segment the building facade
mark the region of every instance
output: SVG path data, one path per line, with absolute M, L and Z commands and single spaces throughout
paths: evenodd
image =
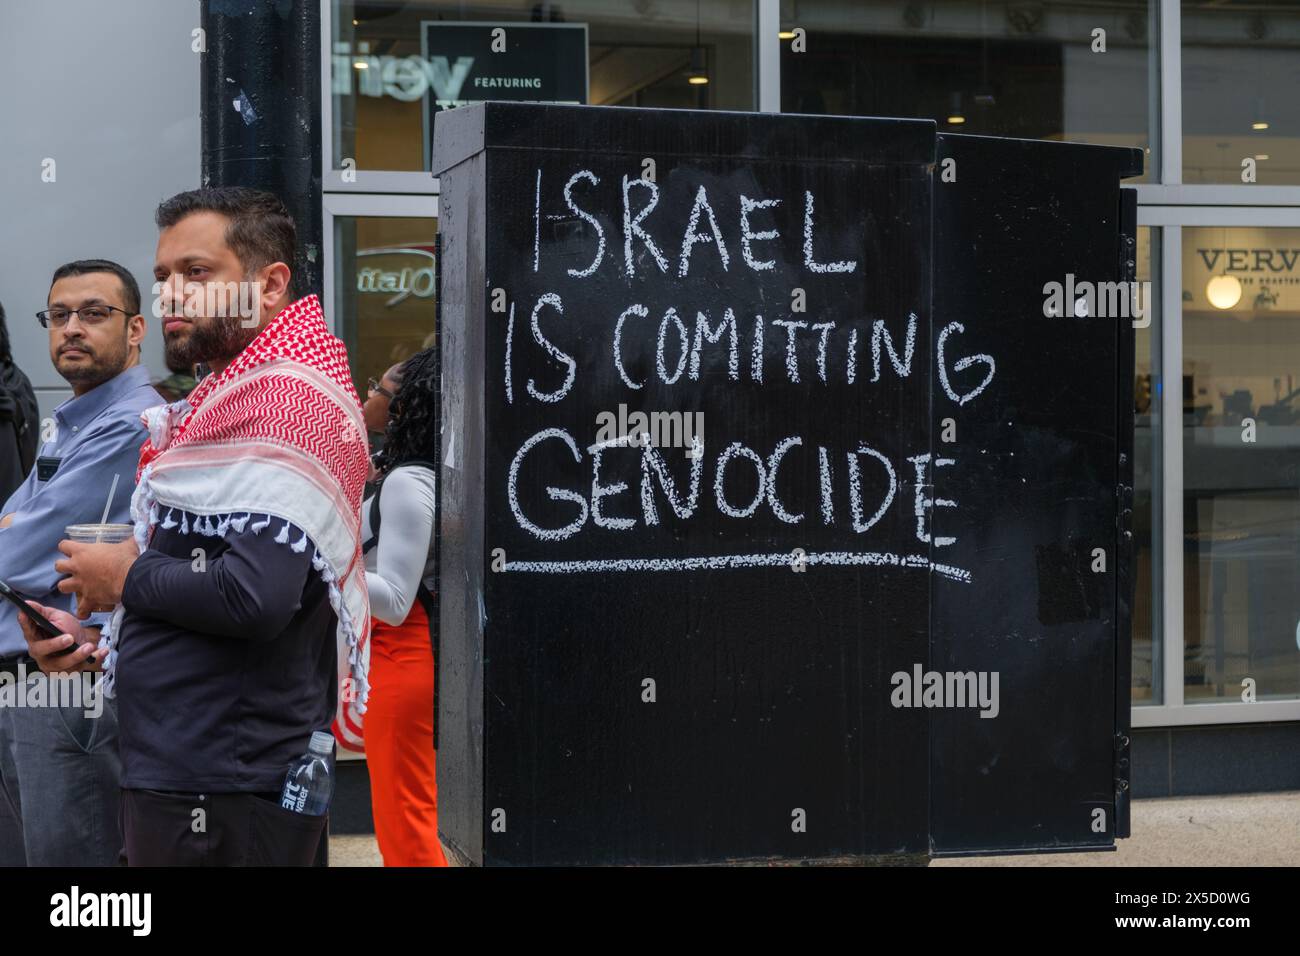
M 350 349 L 357 386 L 436 339 L 434 272 L 439 211 L 438 182 L 427 172 L 432 118 L 438 110 L 481 99 L 533 99 L 619 105 L 932 118 L 947 131 L 1132 146 L 1144 150 L 1147 171 L 1138 179 L 1139 269 L 1147 308 L 1136 329 L 1136 600 L 1131 668 L 1136 796 L 1300 788 L 1300 348 L 1300 31 L 1300 5 L 1290 0 L 715 0 L 493 0 L 476 4 L 429 0 L 320 0 L 326 311 Z M 197 178 L 197 61 L 187 45 L 198 10 L 148 0 L 168 13 L 125 44 L 151 49 L 182 78 L 169 89 L 161 170 L 119 169 L 133 203 L 128 254 L 144 285 L 150 270 L 152 204 Z M 28 329 L 14 338 L 19 360 L 41 387 L 43 409 L 62 397 L 39 338 Z M 0 294 L 14 317 L 37 307 L 9 291 L 22 276 L 0 264 Z M 118 102 L 127 128 L 159 119 L 138 98 Z M 113 254 L 108 233 L 58 258 Z M 45 258 L 14 249 L 29 271 L 45 269 Z M 38 216 L 48 196 L 33 194 L 23 215 Z M 51 223 L 49 242 L 68 235 Z
M 1150 304 L 1136 331 L 1137 590 L 1132 689 L 1137 795 L 1300 787 L 1300 523 L 1300 103 L 1287 93 L 1300 84 L 1300 6 L 1286 2 L 1231 4 L 1194 0 L 994 2 L 990 0 L 717 0 L 585 0 L 466 3 L 324 0 L 322 82 L 328 93 L 325 121 L 327 273 L 335 276 L 331 308 L 356 355 L 358 377 L 377 373 L 426 341 L 439 186 L 424 170 L 432 109 L 488 98 L 572 99 L 583 65 L 568 62 L 568 79 L 548 75 L 546 57 L 560 42 L 522 37 L 518 55 L 508 52 L 518 33 L 586 32 L 586 102 L 597 104 L 922 117 L 958 132 L 1142 147 L 1148 168 L 1138 180 L 1139 270 Z M 473 50 L 455 28 L 502 26 L 506 51 Z M 550 77 L 551 92 L 493 91 L 523 75 Z

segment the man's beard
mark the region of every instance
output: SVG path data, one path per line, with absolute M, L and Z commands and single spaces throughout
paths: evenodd
M 79 343 L 75 346 L 82 350 L 91 361 L 84 361 L 67 367 L 56 361 L 56 368 L 60 375 L 71 385 L 83 386 L 84 390 L 90 390 L 117 376 L 125 367 L 129 351 L 129 344 L 123 341 L 120 349 L 107 348 L 103 350 L 91 351 L 89 346 Z
M 228 362 L 240 353 L 257 335 L 260 330 L 257 326 L 245 327 L 247 320 L 236 315 L 215 317 L 194 321 L 190 327 L 189 335 L 183 338 L 165 338 L 164 344 L 166 364 L 170 367 L 179 366 L 191 368 L 197 363 Z

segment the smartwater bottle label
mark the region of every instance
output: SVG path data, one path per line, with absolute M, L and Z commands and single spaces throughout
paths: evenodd
M 292 811 L 302 813 L 310 793 L 310 788 L 296 784 L 290 780 L 286 782 L 282 798 L 282 807 Z

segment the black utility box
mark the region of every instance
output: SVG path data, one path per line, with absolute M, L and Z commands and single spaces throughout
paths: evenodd
M 458 860 L 475 864 L 659 864 L 757 861 L 924 862 L 931 854 L 1109 847 L 1127 832 L 1132 363 L 1133 196 L 1118 181 L 1141 170 L 1138 150 L 940 135 L 931 121 L 487 103 L 437 115 L 432 170 L 440 179 L 439 330 L 443 369 L 438 730 L 441 836 Z

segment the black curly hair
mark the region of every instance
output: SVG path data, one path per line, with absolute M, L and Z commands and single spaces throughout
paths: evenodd
M 415 354 L 402 363 L 400 371 L 400 384 L 390 405 L 380 470 L 385 474 L 404 462 L 415 459 L 436 461 L 439 454 L 439 436 L 435 427 L 436 405 L 439 399 L 438 386 L 438 367 L 435 349 L 429 348 Z

